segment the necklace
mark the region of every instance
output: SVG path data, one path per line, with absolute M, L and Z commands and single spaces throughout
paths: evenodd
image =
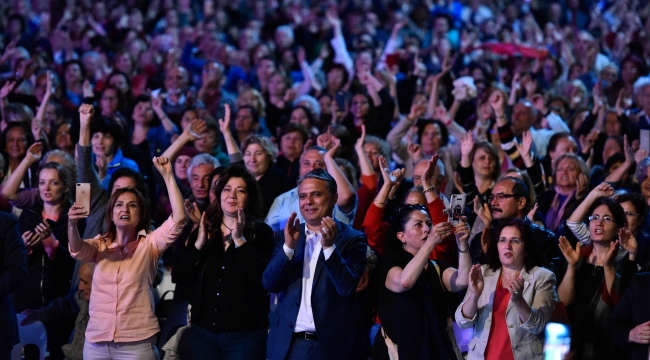
M 226 236 L 226 240 L 228 243 L 232 243 L 233 241 L 232 234 L 233 228 L 228 227 L 225 223 L 226 222 L 222 221 L 222 224 L 230 231 L 228 235 Z

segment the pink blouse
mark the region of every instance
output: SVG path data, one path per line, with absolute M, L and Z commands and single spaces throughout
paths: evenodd
M 156 334 L 160 329 L 157 319 L 154 314 L 154 306 L 152 290 L 158 262 L 161 255 L 181 234 L 184 224 L 176 224 L 171 215 L 161 226 L 152 232 L 141 230 L 138 234 L 138 240 L 127 244 L 122 251 L 111 239 L 97 235 L 94 239 L 84 240 L 81 248 L 77 253 L 70 251 L 71 256 L 79 261 L 97 263 L 92 282 L 92 289 L 89 307 L 90 318 L 85 335 L 90 342 L 112 341 L 117 342 L 133 342 L 146 339 Z

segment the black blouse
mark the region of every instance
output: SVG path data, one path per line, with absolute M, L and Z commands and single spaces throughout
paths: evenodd
M 396 293 L 383 286 L 379 288 L 378 314 L 385 332 L 398 347 L 399 359 L 456 359 L 454 351 L 446 329 L 446 321 L 450 315 L 447 306 L 446 298 L 440 278 L 435 268 L 430 261 L 428 266 L 421 274 L 412 288 L 406 292 Z M 404 269 L 414 256 L 403 249 L 387 256 L 383 259 L 379 272 L 380 281 L 385 281 L 391 268 L 397 267 Z M 375 341 L 375 347 L 373 355 L 383 352 L 386 344 L 378 337 Z M 436 262 L 439 266 L 441 275 L 450 266 L 442 261 Z
M 262 274 L 270 259 L 274 243 L 273 233 L 270 227 L 261 221 L 245 228 L 244 235 L 246 242 L 238 248 L 233 243 L 224 251 L 222 244 L 216 241 L 208 242 L 200 252 L 194 245 L 199 231 L 194 231 L 188 240 L 188 247 L 180 266 L 179 276 L 193 280 L 193 285 L 191 301 L 192 307 L 192 323 L 204 328 L 214 333 L 228 331 L 247 331 L 267 328 L 270 299 L 269 293 L 262 286 Z

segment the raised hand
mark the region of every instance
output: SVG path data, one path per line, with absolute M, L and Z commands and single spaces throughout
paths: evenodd
M 418 144 L 414 144 L 410 136 L 408 136 L 407 139 L 407 151 L 410 159 L 414 162 L 418 161 L 422 156 L 422 149 L 420 145 Z
M 50 96 L 54 94 L 53 83 L 52 76 L 52 72 L 48 70 L 46 73 L 47 80 L 46 83 L 46 89 L 45 96 Z
M 194 141 L 204 137 L 207 130 L 207 126 L 204 120 L 198 119 L 191 120 L 191 124 L 184 129 L 183 134 L 189 141 Z
M 326 18 L 333 28 L 341 28 L 341 20 L 340 20 L 335 8 L 331 7 L 333 8 L 329 8 L 326 12 Z
M 469 156 L 474 146 L 474 141 L 473 136 L 471 132 L 467 132 L 464 136 L 461 137 L 461 153 L 462 157 L 467 159 L 468 160 L 469 160 Z
M 332 158 L 335 158 L 335 156 L 337 152 L 340 147 L 341 142 L 340 139 L 337 138 L 333 136 L 331 136 L 331 146 L 328 150 L 326 154 Z
M 331 217 L 324 217 L 321 221 L 321 227 L 320 231 L 321 237 L 321 244 L 324 249 L 330 247 L 334 244 L 334 240 L 337 234 L 338 230 L 336 223 Z
M 164 112 L 162 108 L 163 102 L 162 98 L 159 93 L 158 96 L 152 96 L 151 99 L 151 103 L 153 111 L 161 118 L 161 114 L 164 115 Z
M 467 222 L 467 217 L 463 216 L 460 222 L 455 226 L 454 231 L 455 236 L 459 247 L 459 250 L 464 251 L 468 249 L 468 241 L 470 232 L 470 228 Z
M 163 177 L 164 178 L 167 176 L 173 176 L 173 173 L 171 163 L 169 159 L 165 157 L 153 157 L 152 160 L 156 169 L 158 170 Z
M 88 80 L 85 80 L 82 85 L 82 91 L 84 98 L 89 98 L 94 97 L 93 88 L 91 84 Z
M 14 89 L 17 83 L 18 82 L 12 81 L 8 81 L 7 80 L 0 90 L 0 98 L 6 98 Z
M 614 188 L 608 183 L 607 182 L 603 182 L 597 186 L 591 191 L 589 195 L 594 199 L 601 197 L 608 197 L 614 194 Z
M 42 158 L 43 144 L 42 142 L 37 142 L 33 144 L 28 148 L 27 153 L 29 159 L 32 164 L 38 162 Z
M 284 232 L 285 243 L 284 243 L 287 247 L 291 249 L 295 249 L 299 239 L 300 235 L 300 221 L 297 217 L 297 215 L 294 211 L 290 216 L 285 227 Z
M 434 114 L 433 118 L 441 121 L 446 124 L 451 122 L 451 118 L 447 110 L 444 105 L 440 103 L 435 107 Z
M 68 223 L 71 225 L 76 225 L 77 223 L 80 219 L 84 219 L 88 217 L 90 209 L 86 209 L 81 205 L 75 203 L 71 206 L 69 211 L 68 214 Z
M 505 101 L 501 92 L 497 91 L 493 91 L 489 98 L 489 101 L 490 105 L 493 109 L 497 115 L 503 113 L 505 106 Z
M 395 185 L 397 181 L 396 177 L 392 175 L 389 169 L 387 161 L 383 156 L 379 156 L 379 165 L 383 179 L 385 184 L 391 186 Z
M 426 111 L 426 104 L 418 103 L 414 102 L 411 106 L 410 111 L 406 118 L 410 121 L 412 122 L 420 118 L 425 115 Z
M 395 178 L 395 183 L 396 185 L 400 184 L 404 177 L 405 173 L 405 169 L 404 168 L 398 169 L 400 168 L 396 169 L 390 173 L 391 178 Z
M 79 111 L 80 115 L 80 124 L 83 125 L 89 126 L 92 120 L 94 112 L 94 108 L 93 105 L 87 104 L 81 104 L 78 111 Z
M 481 294 L 484 288 L 484 281 L 480 264 L 474 264 L 470 270 L 469 277 L 469 284 L 468 286 L 469 290 L 473 295 L 478 296 Z
M 432 182 L 437 164 L 439 156 L 438 154 L 434 154 L 428 163 L 423 173 L 421 178 L 422 182 L 422 184 L 426 190 L 432 186 Z
M 633 258 L 636 256 L 638 244 L 634 236 L 630 230 L 623 228 L 619 230 L 618 236 L 620 243 L 621 247 L 627 251 Z
M 300 46 L 298 49 L 297 56 L 298 63 L 300 64 L 306 61 L 306 52 L 304 48 L 305 47 Z
M 575 267 L 580 259 L 580 254 L 581 244 L 579 241 L 576 245 L 575 250 L 571 245 L 567 238 L 563 236 L 559 236 L 559 247 L 569 266 Z
M 580 136 L 579 140 L 581 148 L 582 153 L 588 153 L 592 149 L 596 142 L 599 134 L 598 130 L 592 129 L 587 136 L 583 135 Z
M 434 225 L 429 234 L 427 241 L 432 241 L 434 246 L 440 243 L 448 236 L 454 234 L 454 227 L 450 224 L 446 222 L 441 222 L 435 225 Z
M 490 227 L 493 219 L 489 206 L 487 203 L 481 205 L 481 202 L 478 196 L 475 196 L 473 208 L 474 208 L 474 211 L 484 224 L 486 229 Z
M 532 133 L 529 131 L 524 131 L 522 135 L 522 143 L 521 145 L 516 142 L 515 141 L 515 145 L 521 157 L 530 159 L 531 157 L 531 151 L 533 139 L 532 137 Z
M 218 120 L 220 132 L 223 134 L 230 134 L 230 130 L 231 112 L 229 104 L 225 104 L 224 109 L 224 118 Z
M 328 150 L 331 148 L 332 144 L 332 140 L 333 138 L 330 133 L 330 128 L 329 126 L 327 132 L 323 133 L 319 135 L 318 136 L 316 140 L 317 145 L 322 147 Z
M 365 141 L 366 134 L 366 130 L 365 125 L 361 125 L 361 135 L 357 140 L 355 145 L 355 149 L 358 154 L 359 154 L 363 153 L 364 149 L 363 148 Z

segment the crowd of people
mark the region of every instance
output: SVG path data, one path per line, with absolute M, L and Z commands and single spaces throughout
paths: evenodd
M 570 359 L 649 359 L 650 333 L 650 2 L 634 0 L 334 0 L 290 1 L 264 0 L 38 1 L 10 0 L 0 3 L 0 184 L 0 360 L 9 359 L 12 348 L 19 343 L 18 327 L 39 321 L 46 325 L 49 359 L 235 359 L 544 359 L 545 326 L 554 321 L 570 326 Z M 175 285 L 173 304 L 189 305 L 188 322 L 159 348 L 160 325 L 152 294 L 167 272 Z M 460 329 L 473 329 L 470 343 L 457 342 Z M 79 202 L 80 183 L 91 201 Z M 34 348 L 24 348 L 25 359 L 34 356 Z

